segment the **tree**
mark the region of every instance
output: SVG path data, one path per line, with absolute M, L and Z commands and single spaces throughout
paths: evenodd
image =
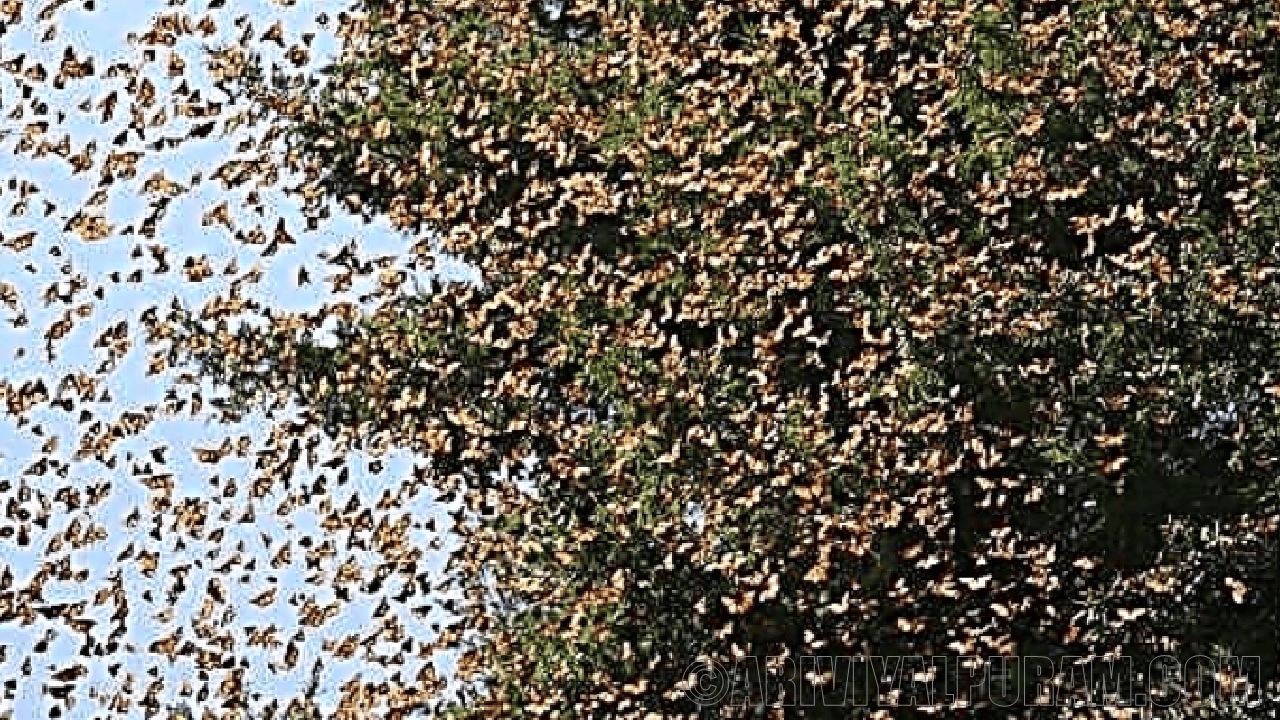
M 479 268 L 483 286 L 438 285 L 423 295 L 389 294 L 373 314 L 356 318 L 347 307 L 239 331 L 176 315 L 174 353 L 239 389 L 240 404 L 280 392 L 306 403 L 309 419 L 346 445 L 411 448 L 429 457 L 432 482 L 468 497 L 451 576 L 469 600 L 447 642 L 468 646 L 461 674 L 484 682 L 464 713 L 477 717 L 624 717 L 700 711 L 675 685 L 699 655 L 730 664 L 734 655 L 1089 655 L 1120 647 L 1137 658 L 1234 650 L 1275 664 L 1276 581 L 1265 551 L 1276 538 L 1277 314 L 1275 187 L 1277 29 L 1273 3 L 1047 3 L 569 2 L 553 13 L 530 3 L 369 2 L 343 18 L 346 49 L 322 89 L 259 72 L 247 85 L 289 128 L 288 155 L 318 216 L 333 198 L 413 235 L 436 234 L 439 248 Z M 345 317 L 338 348 L 319 347 L 311 332 L 331 313 Z M 1232 401 L 1250 406 L 1215 437 L 1197 436 Z M 498 474 L 530 460 L 527 493 Z M 1200 528 L 1216 525 L 1225 539 L 1208 558 Z

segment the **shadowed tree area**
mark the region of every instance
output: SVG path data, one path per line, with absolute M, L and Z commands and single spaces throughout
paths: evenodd
M 1276 477 L 1280 351 L 1275 165 L 1280 119 L 1280 21 L 1271 2 L 568 2 L 550 12 L 535 3 L 458 2 L 369 2 L 342 18 L 346 48 L 322 92 L 273 72 L 245 73 L 240 88 L 273 110 L 316 216 L 335 199 L 403 230 L 413 253 L 445 252 L 478 268 L 484 282 L 390 295 L 368 316 L 343 308 L 238 330 L 194 312 L 174 317 L 173 355 L 236 389 L 234 408 L 278 395 L 299 400 L 318 427 L 351 446 L 412 449 L 430 458 L 430 482 L 467 495 L 461 546 L 440 586 L 465 589 L 457 623 L 438 646 L 465 649 L 458 676 L 476 684 L 454 713 L 472 718 L 720 716 L 677 686 L 696 659 L 767 655 L 1132 656 L 1138 669 L 1157 656 L 1259 656 L 1265 680 L 1277 674 Z M 870 710 L 786 705 L 778 717 L 847 717 Z M 971 716 L 1061 715 L 1061 708 L 970 708 Z M 342 318 L 338 347 L 316 345 L 313 333 L 330 314 Z M 1189 696 L 1154 712 L 1232 713 Z

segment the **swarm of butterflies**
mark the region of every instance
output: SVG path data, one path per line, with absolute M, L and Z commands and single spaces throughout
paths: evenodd
M 0 576 L 0 623 L 48 624 L 44 645 L 5 647 L 31 676 L 56 636 L 73 633 L 81 652 L 47 672 L 36 700 L 6 678 L 5 699 L 63 718 L 87 701 L 110 713 L 194 712 L 203 718 L 697 716 L 684 673 L 693 660 L 791 655 L 1174 656 L 1275 631 L 1273 550 L 1280 518 L 1275 483 L 1277 377 L 1276 143 L 1280 143 L 1280 17 L 1272 3 L 787 0 L 528 3 L 370 0 L 315 23 L 341 40 L 341 55 L 323 74 L 310 65 L 314 33 L 256 22 L 215 0 L 200 14 L 177 3 L 130 37 L 137 60 L 97 60 L 69 45 L 58 64 L 4 54 L 4 107 L 19 158 L 58 158 L 99 183 L 81 208 L 60 210 L 27 178 L 7 180 L 4 252 L 64 259 L 62 275 L 39 299 L 63 306 L 40 337 L 50 364 L 108 291 L 180 270 L 190 283 L 235 278 L 196 309 L 173 299 L 100 331 L 98 369 L 1 385 L 8 412 L 44 444 L 23 476 L 3 482 L 1 544 L 49 546 L 35 574 Z M 191 448 L 196 463 L 252 460 L 252 478 L 211 478 L 207 497 L 178 497 L 164 447 L 122 460 L 146 499 L 115 529 L 83 518 L 120 488 L 83 478 L 77 463 L 121 464 L 119 444 L 177 413 L 239 423 L 249 408 L 265 413 L 271 431 Z M 365 258 L 354 243 L 324 254 L 333 298 L 311 311 L 284 310 L 254 291 L 273 255 L 324 229 L 335 211 L 385 221 L 404 237 L 404 253 Z M 219 183 L 199 223 L 265 258 L 247 270 L 206 255 L 179 257 L 169 212 L 206 180 Z M 421 464 L 382 496 L 333 501 L 355 451 L 413 453 Z M 146 375 L 172 382 L 163 401 L 101 417 L 86 405 L 115 402 L 104 386 L 136 346 L 147 348 Z M 89 580 L 74 552 L 136 527 L 144 530 L 82 601 L 47 601 L 45 584 Z M 98 285 L 64 258 L 69 243 L 137 243 L 132 258 L 150 263 Z M 234 158 L 190 173 L 138 170 L 151 155 L 243 135 Z M 443 528 L 404 509 L 422 492 L 457 504 L 449 530 L 459 541 L 441 572 L 425 568 Z M 3 1 L 5 32 L 33 23 L 56 44 L 58 12 L 103 12 L 87 4 Z M 117 135 L 76 144 L 58 126 L 73 113 L 130 121 Z M 410 283 L 444 255 L 477 269 L 481 282 Z M 290 181 L 306 228 L 269 220 L 264 196 Z M 65 445 L 27 418 L 46 405 L 77 416 L 77 438 Z M 1215 479 L 1185 457 L 1204 424 L 1217 424 Z M 302 666 L 312 669 L 298 697 L 270 697 L 261 678 Z M 271 516 L 302 537 L 261 535 L 265 565 L 237 534 Z M 1200 687 L 1156 712 L 1228 712 Z M 296 625 L 243 626 L 235 616 L 285 603 Z M 65 109 L 48 97 L 93 77 L 112 87 Z M 29 300 L 13 279 L 0 287 L 15 328 L 29 323 Z M 163 627 L 149 646 L 130 644 L 127 629 L 145 614 Z M 140 221 L 111 216 L 120 192 L 148 199 Z M 347 606 L 375 608 L 358 632 L 334 628 Z M 19 226 L 36 214 L 65 222 L 57 238 Z M 1216 500 L 1180 507 L 1168 477 Z M 295 566 L 311 588 L 287 597 L 277 577 Z M 165 587 L 131 597 L 125 568 Z M 1264 712 L 1279 695 L 1272 675 L 1249 712 Z M 406 630 L 406 617 L 435 619 L 429 640 Z M 230 24 L 236 38 L 178 52 Z M 106 672 L 109 692 L 81 690 L 85 677 Z M 161 677 L 174 662 L 190 671 L 175 688 Z M 341 689 L 332 708 L 314 701 L 321 685 Z M 335 299 L 365 278 L 376 286 L 353 300 Z M 447 679 L 432 664 L 440 652 L 457 657 Z M 318 657 L 301 658 L 307 635 L 322 635 Z M 902 713 L 955 712 L 946 700 Z M 291 519 L 310 513 L 318 529 L 307 535 Z M 188 596 L 199 608 L 190 619 L 174 610 Z M 1228 396 L 1248 405 L 1221 421 Z M 205 379 L 231 394 L 205 400 Z M 336 323 L 337 346 L 316 340 Z
M 298 244 L 296 218 L 280 208 L 280 159 L 265 151 L 282 128 L 263 127 L 260 108 L 228 94 L 220 73 L 248 50 L 266 46 L 289 68 L 312 68 L 315 35 L 331 25 L 327 12 L 273 2 L 246 14 L 247 4 L 182 0 L 152 7 L 106 7 L 100 1 L 0 3 L 1 141 L 13 157 L 10 176 L 0 179 L 0 251 L 21 275 L 0 278 L 0 302 L 14 331 L 37 341 L 29 347 L 5 339 L 0 389 L 8 422 L 35 442 L 37 457 L 11 458 L 24 464 L 0 481 L 0 628 L 0 712 L 6 717 L 82 717 L 313 718 L 323 713 L 364 718 L 379 702 L 392 704 L 394 715 L 422 705 L 440 686 L 425 628 L 434 621 L 426 562 L 442 548 L 435 518 L 408 512 L 422 484 L 416 475 L 371 489 L 354 487 L 348 462 L 312 437 L 304 446 L 309 478 L 299 484 L 286 476 L 299 459 L 298 426 L 263 436 L 241 434 L 190 446 L 156 443 L 156 429 L 177 419 L 206 417 L 219 399 L 206 396 L 201 377 L 174 367 L 151 345 L 171 337 L 164 315 L 179 303 L 153 290 L 152 305 L 127 318 L 101 311 L 124 287 L 162 284 L 171 278 L 230 291 L 209 304 L 230 318 L 256 306 L 243 292 L 261 280 L 273 254 Z M 115 40 L 124 54 L 97 58 L 61 27 L 93 27 L 108 12 L 136 17 L 135 28 Z M 138 404 L 114 388 L 141 350 L 143 383 L 162 383 L 163 400 Z M 345 244 L 332 282 L 335 294 L 374 274 Z M 182 238 L 203 230 L 230 248 L 226 252 L 186 254 Z M 219 143 L 228 148 L 215 164 L 197 166 L 165 159 Z M 97 264 L 94 247 L 131 244 L 131 268 Z M 88 177 L 91 190 L 78 207 L 61 207 L 59 177 L 75 184 Z M 173 217 L 217 182 L 212 204 L 194 208 L 195 228 Z M 228 477 L 224 460 L 245 462 L 258 477 Z M 131 219 L 120 212 L 120 198 L 140 198 L 143 212 Z M 321 522 L 313 531 L 298 530 L 293 519 L 304 510 Z M 243 270 L 237 248 L 251 247 L 262 260 Z M 303 266 L 295 271 L 299 287 L 313 283 Z M 194 480 L 178 476 L 191 467 L 209 470 Z M 86 338 L 91 354 L 64 351 Z M 113 548 L 108 563 L 89 559 L 106 547 Z M 34 569 L 16 558 L 40 552 Z M 182 490 L 192 485 L 209 488 L 198 498 Z M 271 676 L 295 679 L 291 685 L 271 684 Z M 367 604 L 372 615 L 350 622 Z

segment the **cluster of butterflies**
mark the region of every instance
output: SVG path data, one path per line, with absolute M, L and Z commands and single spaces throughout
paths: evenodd
M 337 198 L 406 232 L 435 229 L 442 248 L 479 268 L 484 287 L 446 287 L 420 302 L 386 302 L 336 358 L 314 363 L 280 350 L 337 313 L 287 314 L 235 341 L 235 364 L 261 385 L 257 396 L 308 397 L 317 422 L 335 423 L 342 444 L 412 448 L 448 470 L 448 483 L 466 486 L 474 527 L 455 560 L 470 594 L 465 628 L 485 638 L 461 667 L 506 679 L 529 713 L 551 717 L 569 707 L 624 718 L 677 707 L 636 679 L 680 672 L 680 628 L 709 639 L 726 663 L 750 644 L 788 636 L 758 616 L 784 599 L 796 625 L 789 648 L 804 655 L 868 652 L 869 637 L 896 627 L 895 642 L 983 655 L 1016 653 L 1015 627 L 1036 628 L 1046 642 L 1090 652 L 1129 636 L 1178 647 L 1170 621 L 1194 603 L 1257 601 L 1258 587 L 1203 558 L 1133 570 L 1124 559 L 1066 547 L 1067 539 L 1101 520 L 1094 500 L 1038 534 L 1015 520 L 1055 501 L 1059 479 L 1028 475 L 1014 463 L 1054 442 L 1068 416 L 1090 428 L 1063 464 L 1122 492 L 1135 440 L 1125 424 L 1141 405 L 1155 427 L 1173 428 L 1176 362 L 1116 351 L 1116 337 L 1091 335 L 1091 322 L 1252 322 L 1276 297 L 1242 283 L 1244 256 L 1262 272 L 1274 265 L 1253 233 L 1264 224 L 1263 120 L 1280 108 L 1257 107 L 1280 25 L 1243 19 L 1246 9 L 1194 2 L 1176 9 L 1055 2 L 1011 9 L 929 3 L 683 3 L 667 12 L 625 3 L 581 2 L 545 16 L 527 5 L 482 7 L 463 2 L 382 3 L 340 22 L 344 61 L 318 108 L 300 76 L 258 85 L 275 118 L 309 127 L 311 150 L 297 155 L 313 217 Z M 611 665 L 613 646 L 568 669 L 622 626 L 646 639 L 649 654 L 630 671 Z M 960 347 L 991 367 L 989 379 L 930 384 L 929 372 Z M 978 397 L 1016 383 L 1034 397 L 996 423 Z M 656 623 L 656 572 L 695 603 Z M 490 478 L 530 456 L 538 501 Z M 538 606 L 514 628 L 488 606 L 495 594 Z M 1238 549 L 1273 539 L 1273 523 L 1237 525 Z M 697 501 L 705 510 L 697 529 L 664 510 Z M 1245 351 L 1222 362 L 1253 379 L 1258 358 Z M 234 373 L 197 333 L 185 348 Z M 509 717 L 500 689 L 477 709 L 484 717 Z M 901 490 L 901 496 L 853 493 L 856 484 Z M 1071 363 L 1047 350 L 1052 339 L 1080 356 Z M 559 665 L 543 656 L 546 642 L 561 643 Z M 566 697 L 563 678 L 572 672 L 579 696 Z
M 1060 466 L 1088 458 L 1092 475 L 1117 485 L 1129 468 L 1124 412 L 1168 395 L 1178 370 L 1140 355 L 1122 377 L 1114 368 L 1116 334 L 1081 334 L 1078 365 L 1043 349 L 1070 331 L 1063 317 L 1119 307 L 1125 318 L 1255 318 L 1275 301 L 1190 233 L 1206 224 L 1227 250 L 1248 250 L 1268 186 L 1242 155 L 1265 114 L 1223 95 L 1222 87 L 1266 88 L 1252 44 L 1274 49 L 1279 24 L 1242 23 L 1221 3 L 1104 11 L 1067 1 L 992 12 L 935 3 L 694 2 L 656 12 L 646 4 L 585 1 L 551 14 L 525 4 L 382 2 L 337 16 L 342 60 L 322 88 L 310 63 L 315 35 L 238 17 L 228 44 L 182 53 L 228 24 L 217 1 L 196 17 L 177 0 L 131 37 L 141 59 L 107 64 L 68 46 L 58 63 L 1 55 L 14 153 L 25 162 L 57 158 L 98 183 L 83 205 L 63 212 L 34 181 L 10 179 L 1 250 L 24 260 L 39 244 L 64 263 L 41 299 L 57 309 L 43 335 L 49 360 L 107 294 L 74 266 L 67 246 L 21 223 L 55 217 L 64 236 L 96 248 L 132 236 L 147 267 L 109 276 L 144 285 L 179 268 L 189 282 L 236 278 L 195 312 L 174 301 L 105 327 L 93 344 L 105 357 L 95 372 L 0 384 L 20 428 L 45 404 L 78 416 L 72 460 L 113 469 L 162 417 L 212 408 L 237 421 L 236 403 L 205 396 L 200 373 L 181 373 L 162 401 L 99 418 L 86 406 L 113 402 L 105 382 L 143 337 L 149 377 L 191 361 L 267 411 L 271 432 L 192 449 L 196 463 L 251 462 L 251 478 L 211 478 L 206 494 L 186 498 L 163 447 L 123 461 L 144 500 L 124 516 L 125 531 L 150 528 L 121 552 L 92 600 L 47 603 L 45 585 L 89 580 L 72 558 L 116 531 L 88 514 L 121 491 L 117 481 L 86 483 L 51 436 L 17 482 L 5 481 L 0 543 L 46 551 L 32 576 L 4 575 L 1 621 L 54 627 L 19 662 L 24 678 L 44 665 L 48 717 L 68 714 L 97 662 L 115 682 L 101 705 L 123 714 L 193 698 L 204 718 L 316 716 L 319 685 L 339 687 L 335 718 L 406 717 L 441 698 L 433 653 L 463 647 L 457 678 L 504 682 L 472 708 L 484 717 L 511 717 L 507 691 L 520 694 L 526 714 L 551 717 L 567 709 L 619 718 L 690 709 L 649 677 L 680 676 L 690 633 L 726 662 L 743 653 L 875 654 L 874 642 L 971 654 L 1017 655 L 1019 627 L 1063 648 L 1102 653 L 1127 636 L 1178 646 L 1161 624 L 1192 603 L 1255 601 L 1253 580 L 1199 555 L 1136 570 L 1067 543 L 1068 527 L 1037 532 L 1015 521 L 1060 495 L 1056 477 L 1028 477 L 1013 461 L 1050 444 L 1077 385 L 1116 372 L 1084 411 L 1093 428 Z M 177 254 L 165 218 L 205 182 L 216 185 L 200 224 L 270 257 L 299 242 L 284 219 L 266 220 L 270 191 L 295 176 L 307 232 L 319 229 L 337 200 L 408 235 L 436 231 L 401 255 L 361 258 L 354 243 L 329 256 L 333 295 L 375 278 L 376 290 L 308 312 L 280 311 L 251 296 L 267 269 Z M 335 499 L 350 449 L 411 449 L 428 462 L 376 501 Z M 425 489 L 447 504 L 462 543 L 441 579 L 427 571 L 433 525 L 410 510 Z M 1123 148 L 1170 168 L 1210 141 L 1223 117 L 1238 140 L 1207 176 L 1204 162 L 1156 174 L 1101 166 Z M 474 266 L 484 281 L 411 296 L 405 285 L 437 247 Z M 153 156 L 238 133 L 237 157 L 193 172 L 147 171 Z M 950 351 L 1026 350 L 1014 358 L 986 356 L 991 376 L 954 386 L 929 375 Z M 308 691 L 290 699 L 263 697 L 259 674 L 293 672 L 314 635 L 323 634 Z M 74 111 L 127 127 L 80 145 L 58 128 Z M 1014 382 L 1034 397 L 996 422 L 978 395 Z M 1237 551 L 1276 537 L 1274 517 L 1228 523 Z M 137 186 L 147 213 L 118 231 L 111 199 Z M 0 291 L 16 328 L 30 323 L 21 283 L 10 277 Z M 44 655 L 65 629 L 81 644 L 77 658 L 49 668 Z M 334 320 L 353 331 L 335 351 L 306 341 Z M 350 606 L 374 606 L 369 628 L 339 633 L 335 627 Z M 236 618 L 287 606 L 297 629 Z M 145 646 L 128 637 L 142 612 L 165 628 Z M 34 15 L 45 44 L 57 41 L 57 2 Z M 2 2 L 7 33 L 32 20 L 22 1 Z M 90 79 L 119 84 L 79 103 L 59 104 Z M 380 677 L 325 675 L 354 657 Z M 191 673 L 174 693 L 161 667 L 176 662 Z M 451 621 L 431 615 L 431 600 L 452 590 Z M 288 591 L 280 576 L 300 563 L 307 587 Z M 1168 521 L 1163 535 L 1193 546 L 1196 533 Z M 175 609 L 191 593 L 202 605 L 189 620 Z M 1178 282 L 1198 293 L 1196 303 L 1168 298 Z M 1099 516 L 1084 506 L 1067 522 L 1086 528 Z M 130 596 L 126 576 L 160 584 Z M 427 642 L 408 627 L 421 619 L 437 635 Z M 337 472 L 300 481 L 302 465 Z M 698 524 L 680 515 L 694 501 L 703 509 Z M 317 531 L 299 530 L 302 513 L 314 513 Z M 664 587 L 689 601 L 673 610 Z M 269 653 L 264 669 L 245 648 Z

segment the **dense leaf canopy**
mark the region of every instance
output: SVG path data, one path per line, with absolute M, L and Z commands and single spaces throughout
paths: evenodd
M 239 400 L 301 399 L 313 423 L 352 447 L 413 449 L 430 458 L 432 483 L 469 499 L 449 577 L 468 597 L 444 642 L 467 650 L 459 673 L 480 683 L 460 710 L 474 717 L 627 717 L 705 712 L 676 687 L 695 658 L 778 655 L 1134 655 L 1249 654 L 1276 668 L 1276 473 L 1280 348 L 1275 169 L 1280 128 L 1280 19 L 1272 2 L 889 2 L 883 1 L 571 2 L 551 11 L 527 2 L 370 2 L 342 18 L 346 48 L 321 91 L 288 77 L 243 72 L 241 85 L 290 128 L 282 140 L 317 217 L 333 198 L 403 230 L 423 256 L 443 251 L 478 267 L 483 281 L 403 293 L 404 276 L 386 272 L 384 304 L 366 316 L 344 306 L 233 333 L 213 310 L 175 320 L 175 352 L 240 390 Z M 343 318 L 343 342 L 329 350 L 311 339 L 329 315 Z

